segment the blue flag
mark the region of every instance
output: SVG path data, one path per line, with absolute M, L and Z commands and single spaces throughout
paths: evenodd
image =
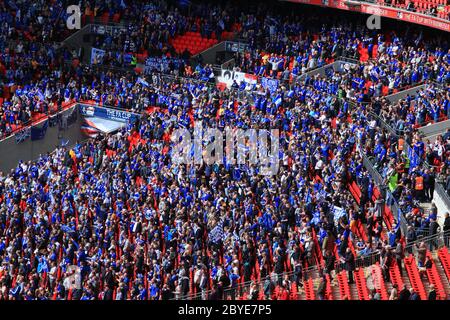
M 218 243 L 222 240 L 224 234 L 223 225 L 223 220 L 220 220 L 220 221 L 211 231 L 209 235 L 211 241 L 217 244 Z
M 148 87 L 150 86 L 148 82 L 143 79 L 144 78 L 139 77 L 136 83 L 138 84 L 142 84 L 144 86 Z

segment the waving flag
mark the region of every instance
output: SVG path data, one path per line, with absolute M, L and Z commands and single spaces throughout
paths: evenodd
M 278 80 L 276 79 L 270 79 L 268 78 L 265 77 L 261 78 L 261 86 L 264 88 L 268 88 L 271 93 L 275 92 L 278 87 Z
M 398 208 L 397 218 L 397 222 L 396 226 L 394 230 L 395 234 L 397 232 L 401 225 L 401 218 L 402 212 L 400 208 Z
M 69 139 L 66 140 L 62 139 L 61 142 L 61 146 L 64 147 L 68 146 L 69 142 Z
M 280 94 L 274 101 L 274 102 L 277 107 L 281 105 L 282 101 L 282 97 Z
M 40 89 L 38 89 L 37 94 L 38 97 L 40 101 L 46 100 L 45 99 L 45 97 L 43 93 Z
M 335 224 L 337 225 L 339 219 L 342 217 L 346 216 L 347 214 L 345 210 L 345 209 L 342 208 L 337 206 L 333 206 L 332 212 L 333 212 Z
M 220 220 L 220 221 L 211 231 L 209 236 L 212 242 L 216 243 L 216 244 L 220 242 L 222 239 L 224 234 L 223 225 L 223 220 Z

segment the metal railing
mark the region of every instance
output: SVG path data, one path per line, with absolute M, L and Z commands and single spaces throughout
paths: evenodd
M 303 270 L 301 273 L 297 273 L 294 271 L 285 272 L 280 274 L 272 273 L 258 281 L 252 280 L 245 282 L 238 283 L 236 287 L 232 288 L 225 288 L 223 291 L 223 295 L 225 299 L 233 295 L 237 297 L 241 297 L 245 293 L 249 293 L 252 285 L 256 284 L 259 290 L 263 292 L 264 282 L 268 277 L 272 280 L 270 281 L 277 283 L 281 283 L 283 279 L 288 279 L 295 282 L 302 282 L 308 279 L 316 279 L 319 274 L 320 270 L 317 266 L 313 266 Z M 213 289 L 207 289 L 197 293 L 183 296 L 181 295 L 172 300 L 205 300 L 212 293 Z M 299 279 L 303 279 L 300 281 Z
M 293 271 L 285 272 L 281 274 L 271 273 L 268 277 L 274 285 L 282 285 L 284 280 L 288 280 L 292 283 L 296 283 L 304 286 L 307 280 L 313 279 L 313 289 L 316 290 L 316 281 L 320 276 L 322 270 L 317 265 L 306 269 L 300 274 Z M 435 250 L 444 247 L 448 247 L 450 243 L 450 231 L 446 232 L 440 232 L 431 236 L 425 232 L 417 237 L 417 240 L 407 243 L 404 247 L 406 255 L 411 254 L 416 254 L 418 245 L 423 242 L 429 250 Z M 223 298 L 225 299 L 234 297 L 235 299 L 242 298 L 245 292 L 248 296 L 253 285 L 259 292 L 264 291 L 264 285 L 267 278 L 257 281 L 253 280 L 246 282 L 239 283 L 233 288 L 225 288 L 223 291 Z M 366 255 L 357 255 L 355 258 L 355 269 L 366 268 L 376 264 L 377 262 L 381 262 L 382 254 L 381 250 L 378 249 Z M 172 300 L 207 300 L 213 290 L 205 289 L 197 293 L 184 296 L 179 295 Z M 342 261 L 336 261 L 334 271 L 338 273 L 346 270 L 346 263 Z
M 436 179 L 435 187 L 435 191 L 439 194 L 447 207 L 450 208 L 450 196 L 445 190 L 443 183 L 440 179 Z M 398 138 L 402 133 L 400 133 L 389 125 L 384 119 L 374 113 L 370 112 L 371 115 L 375 118 L 382 128 L 386 130 L 391 134 Z M 407 154 L 412 154 L 419 159 L 419 165 L 423 166 L 426 168 L 431 168 L 432 166 L 424 159 L 420 158 L 413 148 L 412 148 L 406 140 L 404 143 L 404 149 Z
M 400 227 L 402 232 L 402 234 L 406 234 L 408 225 L 405 217 L 405 213 L 403 211 L 395 198 L 386 186 L 385 182 L 383 178 L 379 172 L 375 169 L 374 165 L 368 156 L 364 152 L 360 152 L 363 159 L 363 164 L 366 169 L 369 173 L 369 175 L 373 178 L 375 183 L 379 189 L 384 191 L 385 195 L 385 200 L 384 198 L 386 204 L 390 209 L 394 216 L 395 223 L 400 223 Z M 398 217 L 400 217 L 400 221 L 398 221 Z

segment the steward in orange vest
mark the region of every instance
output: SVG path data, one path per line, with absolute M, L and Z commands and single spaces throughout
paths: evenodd
M 423 190 L 424 187 L 423 182 L 423 177 L 421 176 L 417 176 L 415 179 L 415 190 L 419 191 Z
M 398 140 L 398 150 L 401 151 L 404 149 L 404 145 L 405 141 L 401 136 Z

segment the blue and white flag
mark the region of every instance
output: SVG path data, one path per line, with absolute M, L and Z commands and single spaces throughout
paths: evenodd
M 18 6 L 16 5 L 15 1 L 10 0 L 6 2 L 8 3 L 7 4 L 12 8 L 17 11 L 18 10 L 20 10 Z
M 61 145 L 62 147 L 66 147 L 69 143 L 69 139 L 66 140 L 64 139 L 61 140 Z
M 66 225 L 62 225 L 61 228 L 62 231 L 68 233 L 74 233 L 75 231 L 70 228 L 70 227 Z
M 37 95 L 40 101 L 46 100 L 45 99 L 45 97 L 43 93 L 39 88 L 37 91 Z
M 139 77 L 136 83 L 138 84 L 142 84 L 144 86 L 148 87 L 150 86 L 148 82 L 143 79 L 144 78 Z
M 397 232 L 401 225 L 401 218 L 402 212 L 400 208 L 398 208 L 397 221 L 396 226 L 394 230 L 395 234 Z
M 333 206 L 332 213 L 333 211 L 334 216 L 334 220 L 336 225 L 337 225 L 340 218 L 346 216 L 347 214 L 345 210 L 345 209 L 342 208 L 337 206 Z
M 282 101 L 282 97 L 280 94 L 274 101 L 274 102 L 277 107 L 281 105 Z
M 31 131 L 30 127 L 26 127 L 28 128 L 25 128 L 15 134 L 16 142 L 19 143 L 25 141 L 29 136 L 30 138 Z
M 278 86 L 279 83 L 277 79 L 271 79 L 264 77 L 261 80 L 261 84 L 264 89 L 268 88 L 271 93 L 275 92 L 277 90 Z
M 105 50 L 99 49 L 92 47 L 91 52 L 91 56 L 90 63 L 93 64 L 101 64 L 106 53 L 106 51 Z
M 217 244 L 218 243 L 222 240 L 224 234 L 223 225 L 223 220 L 220 220 L 218 224 L 212 229 L 209 235 L 211 241 Z

